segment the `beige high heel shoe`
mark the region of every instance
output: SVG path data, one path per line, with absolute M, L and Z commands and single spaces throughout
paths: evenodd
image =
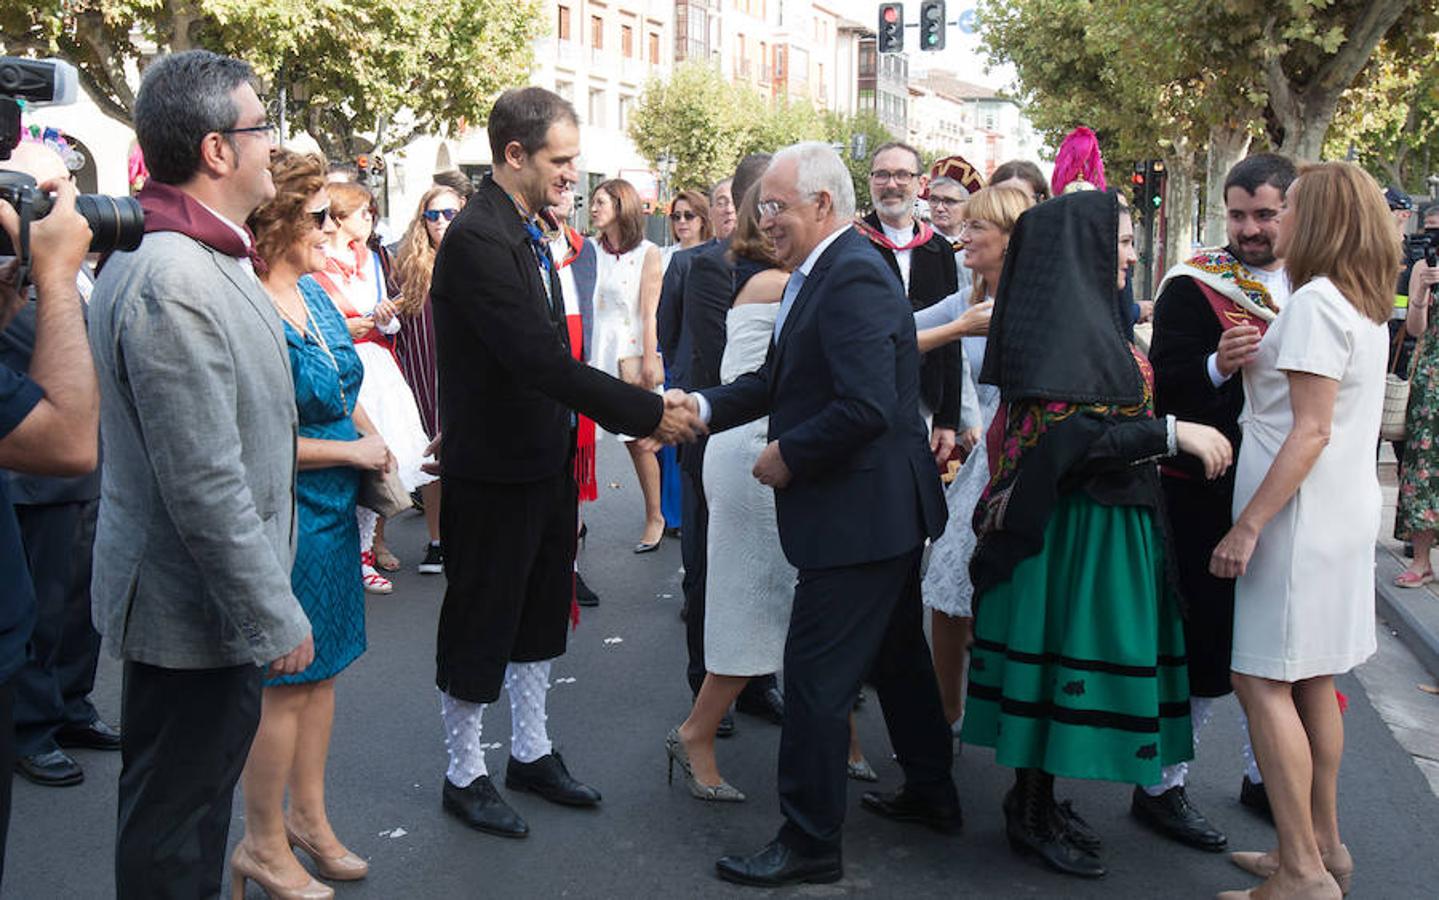
M 305 885 L 294 887 L 280 885 L 272 872 L 261 865 L 252 857 L 243 842 L 238 844 L 230 860 L 232 900 L 243 900 L 246 880 L 256 881 L 272 900 L 334 900 L 334 890 L 310 877 Z
M 286 832 L 290 847 L 302 850 L 311 858 L 322 877 L 332 880 L 353 881 L 365 878 L 369 870 L 369 864 L 364 860 L 349 850 L 339 857 L 325 857 L 309 842 L 286 823 Z
M 1337 850 L 1320 855 L 1324 865 L 1339 886 L 1342 893 L 1347 896 L 1350 890 L 1354 868 L 1354 861 L 1346 845 L 1341 845 Z M 1275 851 L 1264 853 L 1249 851 L 1231 853 L 1231 860 L 1234 865 L 1251 874 L 1261 878 L 1269 878 L 1277 872 L 1279 867 Z

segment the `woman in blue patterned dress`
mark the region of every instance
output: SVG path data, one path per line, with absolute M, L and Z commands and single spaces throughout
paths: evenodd
M 366 876 L 369 865 L 345 847 L 333 833 L 324 805 L 324 774 L 334 710 L 334 677 L 365 651 L 364 593 L 359 576 L 358 535 L 355 512 L 361 473 L 393 466 L 389 451 L 356 401 L 364 371 L 342 318 L 321 287 L 307 274 L 325 265 L 324 243 L 335 228 L 325 191 L 325 163 L 320 158 L 277 149 L 271 158 L 276 197 L 251 216 L 258 251 L 269 267 L 260 278 L 283 322 L 292 369 L 299 425 L 296 552 L 291 587 L 310 619 L 315 647 L 314 663 L 298 674 L 266 681 L 260 724 L 244 770 L 245 834 L 232 859 L 232 880 L 256 880 L 274 897 L 332 898 L 332 889 L 314 880 L 292 852 L 297 847 L 306 852 L 322 877 L 350 881 Z M 290 793 L 290 811 L 283 810 L 286 787 Z

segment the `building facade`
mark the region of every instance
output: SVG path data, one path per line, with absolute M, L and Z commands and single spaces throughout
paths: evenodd
M 1041 163 L 1044 152 L 1042 142 L 1018 104 L 993 89 L 961 80 L 951 72 L 933 70 L 911 80 L 908 89 L 911 113 L 906 131 L 907 141 L 934 156 L 960 154 L 986 177 L 1002 162 L 1013 159 L 1023 159 Z

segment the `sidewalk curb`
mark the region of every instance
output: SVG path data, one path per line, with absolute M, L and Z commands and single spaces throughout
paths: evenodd
M 1393 578 L 1405 569 L 1405 563 L 1381 546 L 1376 546 L 1376 595 L 1377 611 L 1430 673 L 1439 678 L 1439 603 L 1429 589 L 1399 589 L 1392 584 Z

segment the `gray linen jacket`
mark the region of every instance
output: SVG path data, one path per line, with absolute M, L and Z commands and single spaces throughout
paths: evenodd
M 280 320 L 262 287 L 240 262 L 176 232 L 149 233 L 137 252 L 114 254 L 101 272 L 90 305 L 89 333 L 101 389 L 101 431 L 104 465 L 92 584 L 93 619 L 114 656 L 159 667 L 189 669 L 268 663 L 294 649 L 310 632 L 309 621 L 292 592 L 290 576 L 294 550 L 297 419 L 289 357 Z

